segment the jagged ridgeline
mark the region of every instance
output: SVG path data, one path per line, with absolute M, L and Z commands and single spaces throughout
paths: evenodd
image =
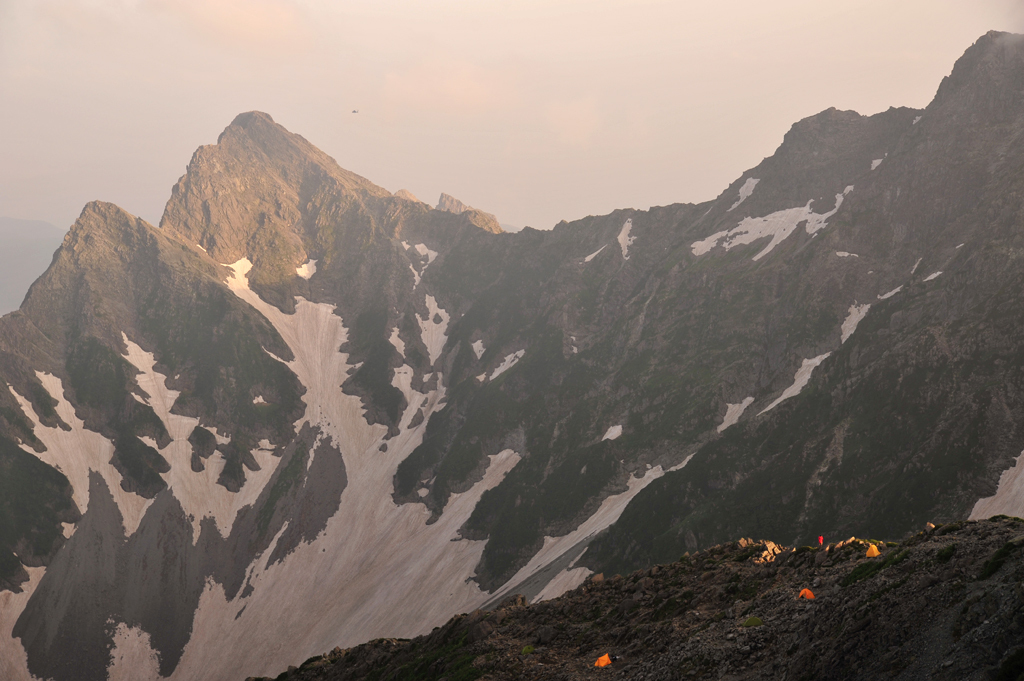
M 831 109 L 794 124 L 775 154 L 741 176 L 714 201 L 616 212 L 540 230 L 504 234 L 495 217 L 444 194 L 437 208 L 370 183 L 258 111 L 238 116 L 214 144 L 198 149 L 173 191 L 158 228 L 103 202 L 87 205 L 20 309 L 0 322 L 0 536 L 0 677 L 13 679 L 226 678 L 269 674 L 326 650 L 384 636 L 412 636 L 517 592 L 536 602 L 574 588 L 593 572 L 625 573 L 746 534 L 803 544 L 818 536 L 898 536 L 927 522 L 1023 512 L 1016 463 L 1024 445 L 1024 354 L 1020 340 L 1024 203 L 1024 37 L 991 32 L 968 50 L 925 110 L 892 109 L 870 117 Z

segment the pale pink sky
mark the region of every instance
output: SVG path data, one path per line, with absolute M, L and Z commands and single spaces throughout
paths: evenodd
M 713 2 L 627 0 L 0 0 L 0 215 L 47 220 L 66 228 L 89 199 L 109 200 L 154 223 L 196 146 L 211 143 L 238 112 L 260 109 L 331 154 L 341 165 L 393 191 L 405 188 L 432 204 L 442 190 L 497 215 L 503 223 L 549 228 L 558 221 L 623 208 L 708 200 L 777 147 L 792 122 L 832 106 L 868 114 L 901 105 L 924 107 L 963 50 L 989 29 L 1024 32 L 1024 4 L 1018 0 L 717 0 Z

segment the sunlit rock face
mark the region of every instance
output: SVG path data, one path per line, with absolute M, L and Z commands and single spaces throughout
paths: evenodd
M 19 310 L 0 323 L 0 668 L 4 679 L 230 678 L 273 674 L 314 654 L 377 637 L 409 637 L 516 592 L 533 602 L 553 597 L 595 572 L 625 572 L 738 536 L 770 536 L 802 544 L 819 535 L 897 536 L 930 520 L 1024 512 L 1015 466 L 1024 447 L 1018 258 L 1024 150 L 1014 143 L 1024 102 L 1024 41 L 1016 36 L 989 33 L 966 53 L 926 110 L 892 109 L 871 117 L 831 109 L 794 124 L 775 154 L 744 173 L 713 202 L 632 210 L 507 235 L 482 211 L 439 209 L 375 186 L 257 111 L 238 116 L 214 144 L 200 148 L 172 192 L 159 228 L 104 202 L 88 204 Z

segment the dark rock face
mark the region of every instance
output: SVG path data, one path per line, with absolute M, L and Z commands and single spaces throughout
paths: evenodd
M 1009 168 L 1005 138 L 1020 128 L 1020 118 L 1008 119 L 1003 106 L 972 106 L 981 95 L 976 84 L 1016 78 L 1024 43 L 1019 36 L 991 34 L 981 39 L 960 61 L 931 104 L 866 183 L 860 181 L 824 237 L 830 247 L 859 254 L 859 259 L 814 257 L 808 248 L 801 262 L 808 269 L 831 267 L 834 283 L 856 277 L 846 261 L 868 264 L 886 291 L 903 287 L 894 297 L 879 301 L 882 291 L 857 293 L 857 300 L 874 303 L 862 326 L 819 368 L 809 389 L 762 418 L 743 424 L 702 448 L 684 470 L 664 477 L 643 493 L 608 537 L 598 541 L 586 560 L 609 569 L 620 569 L 636 560 L 651 561 L 728 536 L 757 516 L 757 527 L 800 541 L 809 541 L 819 527 L 842 534 L 859 530 L 878 534 L 895 526 L 910 528 L 932 517 L 947 520 L 965 517 L 977 499 L 995 493 L 998 472 L 1006 469 L 1021 451 L 1022 418 L 1015 332 L 1021 321 L 1013 310 L 1020 274 L 1011 255 L 1021 234 L 1019 174 Z M 1016 89 L 1017 111 L 1024 110 L 1021 88 Z
M 22 592 L 20 586 L 29 578 L 23 566 L 38 567 L 49 563 L 65 542 L 60 523 L 76 523 L 82 516 L 71 497 L 72 491 L 67 480 L 61 473 L 46 465 L 5 438 L 0 439 L 0 548 L 0 589 Z
M 864 558 L 867 541 L 852 539 L 823 547 L 783 548 L 771 542 L 740 541 L 711 547 L 673 563 L 602 581 L 592 580 L 557 599 L 536 604 L 506 603 L 480 621 L 475 614 L 459 615 L 429 635 L 407 641 L 381 640 L 315 657 L 280 678 L 297 681 L 362 679 L 371 672 L 382 678 L 592 679 L 614 674 L 618 679 L 727 678 L 917 679 L 1014 678 L 1021 672 L 1024 596 L 1019 584 L 1024 572 L 1024 520 L 1005 518 L 943 526 L 913 536 L 901 543 L 883 543 L 879 558 Z M 611 669 L 594 668 L 594 661 L 605 653 L 613 657 Z M 814 601 L 797 597 L 803 588 L 812 588 Z M 484 625 L 490 625 L 488 637 L 478 636 Z

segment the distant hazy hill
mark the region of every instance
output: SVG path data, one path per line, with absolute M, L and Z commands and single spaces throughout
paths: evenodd
M 0 217 L 0 314 L 5 314 L 19 307 L 31 283 L 45 271 L 64 235 L 63 231 L 47 222 Z

